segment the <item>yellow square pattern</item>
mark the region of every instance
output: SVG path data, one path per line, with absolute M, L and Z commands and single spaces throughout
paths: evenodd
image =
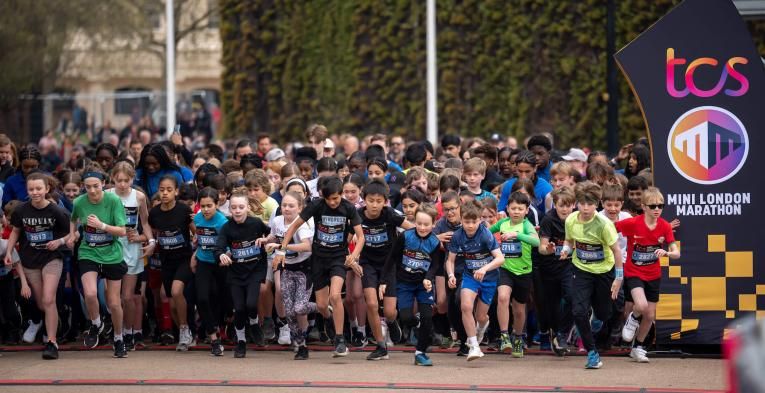
M 735 318 L 735 311 L 733 310 L 726 310 L 726 317 L 727 319 L 731 319 Z
M 697 329 L 699 324 L 699 319 L 682 319 L 681 322 L 681 332 L 686 332 Z
M 660 266 L 664 267 L 669 266 L 669 258 L 667 257 L 661 257 L 660 260 Z
M 726 252 L 726 235 L 708 235 L 708 252 Z
M 660 299 L 657 305 L 656 316 L 656 320 L 678 320 L 682 318 L 682 294 L 660 294 Z
M 765 311 L 756 311 L 756 319 L 759 320 L 765 319 Z
M 726 281 L 725 277 L 692 277 L 691 284 L 692 302 L 691 307 L 692 311 L 725 311 L 727 302 L 726 293 Z
M 683 285 L 687 285 L 688 283 L 688 277 L 681 277 L 680 279 L 680 283 Z
M 726 252 L 725 257 L 726 277 L 753 277 L 753 252 Z
M 739 294 L 739 311 L 757 311 L 757 294 Z
M 765 295 L 765 285 L 756 285 L 756 294 L 759 295 Z
M 669 266 L 669 277 L 672 278 L 677 278 L 681 277 L 681 266 Z

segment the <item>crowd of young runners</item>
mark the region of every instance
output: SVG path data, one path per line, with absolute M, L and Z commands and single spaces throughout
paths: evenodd
M 630 358 L 645 363 L 660 290 L 661 259 L 681 257 L 672 231 L 681 223 L 661 218 L 665 199 L 652 184 L 649 149 L 644 139 L 626 146 L 611 160 L 604 153 L 573 148 L 563 155 L 553 148 L 552 136 L 540 133 L 527 138 L 519 149 L 515 139 L 493 136 L 488 140 L 445 135 L 437 145 L 377 133 L 360 140 L 352 135 L 332 136 L 323 125 L 310 125 L 305 132 L 305 143 L 288 143 L 279 149 L 266 134 L 228 146 L 224 143 L 193 143 L 176 134 L 163 142 L 152 129 L 123 133 L 118 147 L 106 142 L 53 151 L 66 161 L 42 153 L 37 145 L 20 146 L 0 134 L 0 182 L 4 183 L 0 278 L 0 332 L 5 343 L 44 343 L 43 359 L 58 359 L 58 343 L 75 340 L 90 348 L 110 344 L 117 359 L 148 345 L 175 345 L 179 352 L 196 345 L 208 345 L 213 356 L 223 356 L 228 345 L 237 359 L 266 344 L 293 347 L 297 361 L 309 358 L 308 343 L 331 342 L 334 357 L 348 356 L 349 349 L 375 345 L 367 360 L 388 359 L 390 345 L 413 345 L 415 365 L 432 366 L 429 347 L 455 348 L 468 362 L 481 358 L 485 351 L 502 351 L 519 358 L 534 345 L 563 357 L 574 350 L 587 352 L 586 368 L 601 368 L 600 350 L 616 345 L 631 345 Z

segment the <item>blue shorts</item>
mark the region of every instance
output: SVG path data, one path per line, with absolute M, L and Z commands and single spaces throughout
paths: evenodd
M 432 305 L 434 302 L 433 291 L 427 293 L 422 283 L 415 284 L 398 282 L 396 285 L 397 309 L 401 309 L 412 308 L 415 300 L 419 303 Z
M 486 281 L 485 279 L 479 283 L 470 273 L 466 271 L 463 275 L 461 289 L 471 290 L 479 295 L 479 299 L 484 303 L 488 305 L 492 303 L 494 296 L 496 292 L 497 284 L 496 280 Z

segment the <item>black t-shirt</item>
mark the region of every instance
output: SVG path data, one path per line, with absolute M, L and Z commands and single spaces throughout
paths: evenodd
M 69 214 L 62 208 L 53 203 L 49 203 L 44 209 L 36 209 L 30 201 L 19 205 L 14 211 L 11 217 L 11 225 L 20 229 L 19 238 L 21 263 L 25 267 L 31 269 L 39 269 L 52 260 L 63 258 L 62 249 L 66 247 L 61 245 L 57 251 L 48 251 L 46 246 L 49 241 L 59 239 L 67 235 L 69 231 Z
M 559 218 L 557 212 L 553 207 L 543 218 L 540 224 L 539 234 L 540 238 L 544 237 L 549 239 L 549 242 L 556 247 L 554 254 L 548 255 L 539 254 L 538 258 L 540 267 L 548 271 L 558 271 L 563 268 L 565 264 L 570 263 L 570 258 L 563 261 L 560 260 L 560 255 L 566 235 L 565 232 L 565 222 Z
M 396 228 L 402 224 L 405 218 L 393 209 L 387 206 L 382 209 L 379 217 L 373 219 L 367 218 L 365 212 L 367 207 L 363 207 L 358 210 L 361 218 L 361 223 L 365 238 L 365 243 L 360 256 L 360 263 L 382 267 L 385 263 L 387 257 L 397 233 Z
M 256 245 L 256 240 L 269 234 L 270 230 L 259 218 L 248 216 L 243 223 L 239 224 L 232 218 L 220 228 L 215 251 L 215 261 L 219 263 L 221 255 L 229 251 L 232 262 L 229 268 L 229 280 L 235 283 L 244 284 L 256 272 L 261 280 L 265 277 L 267 258 L 265 249 Z
M 183 259 L 188 260 L 191 253 L 190 234 L 189 227 L 192 221 L 191 216 L 192 211 L 188 205 L 181 203 L 176 203 L 174 207 L 167 211 L 162 210 L 160 205 L 153 207 L 149 213 L 149 224 L 155 232 L 157 241 L 156 249 L 163 261 L 171 260 L 176 261 Z
M 324 199 L 319 198 L 311 201 L 300 213 L 300 218 L 305 221 L 314 218 L 315 232 L 313 239 L 312 252 L 314 256 L 326 258 L 341 258 L 347 255 L 348 251 L 347 235 L 353 227 L 361 224 L 361 219 L 354 205 L 343 198 L 337 208 L 331 209 L 326 203 Z

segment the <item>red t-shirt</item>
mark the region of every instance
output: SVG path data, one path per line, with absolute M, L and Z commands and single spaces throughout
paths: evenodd
M 671 226 L 666 220 L 659 218 L 654 230 L 649 229 L 646 224 L 644 215 L 640 215 L 614 223 L 617 231 L 627 238 L 627 255 L 624 270 L 625 277 L 636 277 L 646 281 L 661 279 L 661 268 L 658 257 L 653 253 L 658 249 L 675 241 Z

